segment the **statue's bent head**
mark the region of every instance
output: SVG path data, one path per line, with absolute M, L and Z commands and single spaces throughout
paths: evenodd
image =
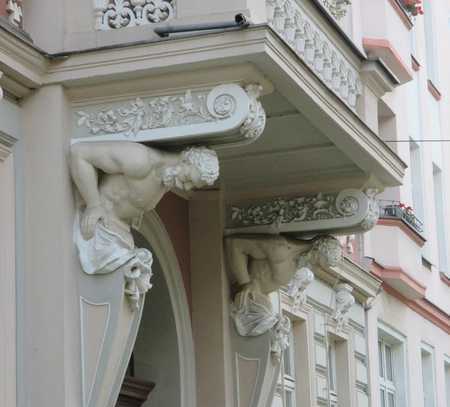
M 167 167 L 163 174 L 163 183 L 169 187 L 175 187 L 180 189 L 189 190 L 193 188 L 200 188 L 208 185 L 212 185 L 217 179 L 219 175 L 219 162 L 216 152 L 205 147 L 191 147 L 181 152 L 180 161 L 178 165 Z

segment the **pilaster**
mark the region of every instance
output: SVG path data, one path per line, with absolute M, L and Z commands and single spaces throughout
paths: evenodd
M 75 328 L 79 319 L 77 297 L 73 294 L 77 289 L 74 270 L 77 266 L 72 239 L 72 224 L 74 216 L 72 189 L 68 170 L 67 155 L 70 134 L 69 127 L 69 106 L 62 86 L 56 85 L 42 88 L 29 97 L 23 104 L 24 123 L 23 134 L 24 198 L 24 265 L 23 310 L 24 315 L 23 344 L 25 406 L 79 406 L 82 402 L 78 398 L 80 384 L 75 381 L 80 377 L 79 365 L 76 361 L 79 336 Z
M 191 269 L 192 299 L 192 320 L 196 360 L 197 384 L 197 405 L 202 406 L 231 406 L 232 402 L 230 365 L 229 322 L 229 287 L 224 265 L 223 246 L 222 242 L 224 212 L 220 192 L 199 192 L 194 200 L 190 202 Z
M 0 401 L 0 405 L 16 407 L 16 303 L 15 288 L 16 283 L 15 268 L 15 211 L 14 162 L 11 144 L 0 132 L 0 249 L 0 310 L 0 361 Z

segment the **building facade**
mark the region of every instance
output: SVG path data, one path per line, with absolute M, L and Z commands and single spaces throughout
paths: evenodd
M 94 0 L 66 1 L 0 0 L 0 300 L 0 407 L 111 407 L 116 406 L 223 407 L 450 407 L 450 358 L 449 151 L 450 33 L 448 0 L 233 0 L 228 2 L 183 0 Z

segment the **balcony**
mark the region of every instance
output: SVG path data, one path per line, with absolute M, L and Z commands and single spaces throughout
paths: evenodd
M 418 219 L 414 214 L 411 207 L 409 207 L 398 201 L 381 200 L 379 201 L 380 209 L 380 219 L 393 219 L 400 220 L 415 232 L 420 235 L 424 233 L 423 222 Z

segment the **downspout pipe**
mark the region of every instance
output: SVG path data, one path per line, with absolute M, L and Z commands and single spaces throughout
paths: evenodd
M 153 30 L 158 36 L 163 37 L 167 37 L 171 34 L 191 32 L 205 31 L 225 29 L 232 28 L 247 28 L 250 24 L 250 23 L 245 15 L 241 13 L 235 15 L 234 21 L 213 23 L 197 24 L 183 25 L 173 26 L 157 27 Z

